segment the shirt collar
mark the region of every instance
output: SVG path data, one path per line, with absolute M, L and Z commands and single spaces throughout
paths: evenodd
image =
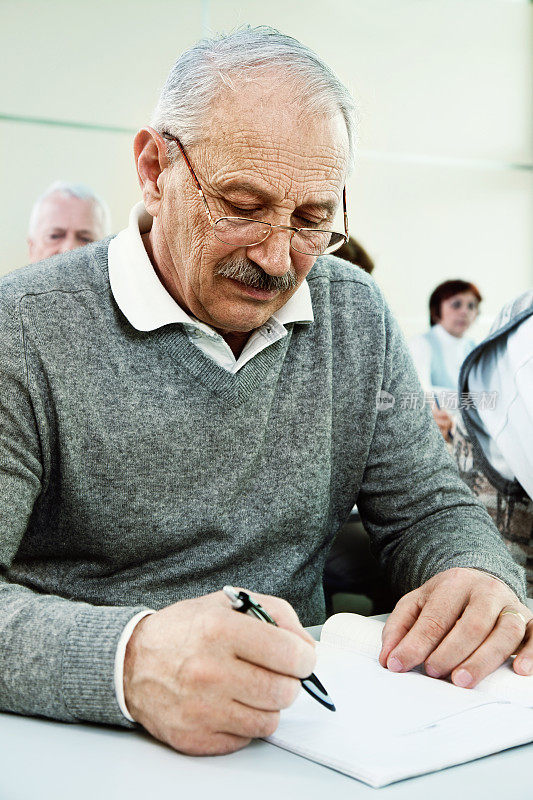
M 465 337 L 458 337 L 454 336 L 447 331 L 440 323 L 435 323 L 434 328 L 435 334 L 445 343 L 451 347 L 454 347 L 458 349 L 462 349 L 469 340 Z
M 143 203 L 139 202 L 131 209 L 128 227 L 120 232 L 109 244 L 109 274 L 112 293 L 120 309 L 133 327 L 140 331 L 154 330 L 172 323 L 181 323 L 194 326 L 205 332 L 213 332 L 212 328 L 185 312 L 173 298 L 159 279 L 146 252 L 141 236 L 151 230 L 152 218 L 146 210 Z M 286 325 L 292 322 L 310 323 L 314 320 L 309 287 L 305 279 L 300 286 L 283 307 L 278 310 L 266 323 Z

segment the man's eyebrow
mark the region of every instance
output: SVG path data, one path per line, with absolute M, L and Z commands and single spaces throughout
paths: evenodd
M 228 194 L 240 191 L 240 190 L 250 194 L 264 202 L 270 201 L 274 198 L 274 193 L 262 188 L 251 182 L 239 179 L 226 183 L 220 187 L 221 191 Z M 338 203 L 332 200 L 308 200 L 297 207 L 300 209 L 316 210 L 331 215 L 335 213 Z
M 306 209 L 310 211 L 315 210 L 321 212 L 323 212 L 327 215 L 333 215 L 336 211 L 338 206 L 337 202 L 330 200 L 319 200 L 315 201 L 308 201 L 302 204 L 298 208 L 302 210 Z
M 220 190 L 225 193 L 234 193 L 240 191 L 246 192 L 264 201 L 268 201 L 273 200 L 274 192 L 270 192 L 266 189 L 261 188 L 255 184 L 246 180 L 237 179 L 227 182 L 220 186 Z

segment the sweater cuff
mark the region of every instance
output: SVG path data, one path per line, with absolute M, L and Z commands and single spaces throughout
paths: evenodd
M 115 656 L 114 669 L 114 685 L 116 698 L 120 709 L 124 717 L 129 721 L 133 723 L 135 721 L 129 712 L 126 705 L 124 689 L 124 664 L 127 645 L 131 637 L 136 626 L 143 618 L 156 612 L 153 610 L 145 610 L 140 612 L 130 619 L 122 632 L 118 642 Z
M 79 720 L 133 727 L 133 723 L 129 722 L 122 713 L 115 693 L 114 672 L 117 646 L 126 625 L 131 618 L 146 609 L 142 607 L 125 607 L 86 606 L 77 614 L 75 623 L 69 632 L 63 653 L 61 683 L 64 701 L 72 716 Z

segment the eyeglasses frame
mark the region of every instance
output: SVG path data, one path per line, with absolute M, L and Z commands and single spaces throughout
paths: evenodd
M 346 186 L 344 185 L 342 194 L 343 202 L 343 218 L 345 233 L 341 234 L 337 231 L 309 228 L 300 228 L 282 225 L 274 225 L 269 222 L 243 217 L 224 216 L 214 220 L 208 205 L 207 200 L 197 177 L 182 144 L 177 137 L 167 132 L 162 132 L 161 136 L 166 139 L 175 141 L 182 155 L 197 189 L 197 192 L 202 201 L 211 226 L 213 229 L 219 221 L 223 219 L 243 220 L 251 222 L 260 222 L 270 227 L 270 231 L 261 241 L 249 246 L 254 246 L 263 242 L 271 235 L 274 229 L 279 229 L 292 231 L 290 242 L 290 246 L 297 252 L 301 252 L 292 246 L 292 240 L 295 234 L 306 230 L 315 232 L 334 233 L 344 236 L 344 242 L 339 243 L 335 249 L 339 248 L 348 241 L 349 236 L 347 206 L 346 195 Z M 308 253 L 301 253 L 305 255 L 313 255 Z

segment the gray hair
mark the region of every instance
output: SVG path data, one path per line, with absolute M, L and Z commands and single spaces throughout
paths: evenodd
M 280 72 L 283 82 L 291 81 L 298 86 L 300 103 L 312 113 L 330 116 L 340 111 L 345 121 L 349 140 L 349 166 L 353 166 L 356 118 L 354 101 L 350 93 L 333 71 L 317 54 L 297 40 L 268 26 L 251 27 L 247 26 L 231 33 L 203 39 L 181 55 L 171 69 L 152 117 L 151 124 L 160 133 L 166 131 L 179 138 L 185 146 L 201 140 L 205 125 L 204 121 L 211 104 L 223 86 L 234 88 L 233 79 L 250 78 L 259 72 L 274 69 Z
M 92 202 L 95 220 L 99 226 L 103 237 L 111 232 L 111 217 L 109 208 L 106 202 L 89 187 L 85 184 L 60 181 L 55 181 L 38 197 L 33 206 L 30 216 L 28 234 L 30 238 L 34 235 L 37 225 L 41 206 L 44 201 L 52 195 L 57 194 L 73 197 L 83 200 Z

